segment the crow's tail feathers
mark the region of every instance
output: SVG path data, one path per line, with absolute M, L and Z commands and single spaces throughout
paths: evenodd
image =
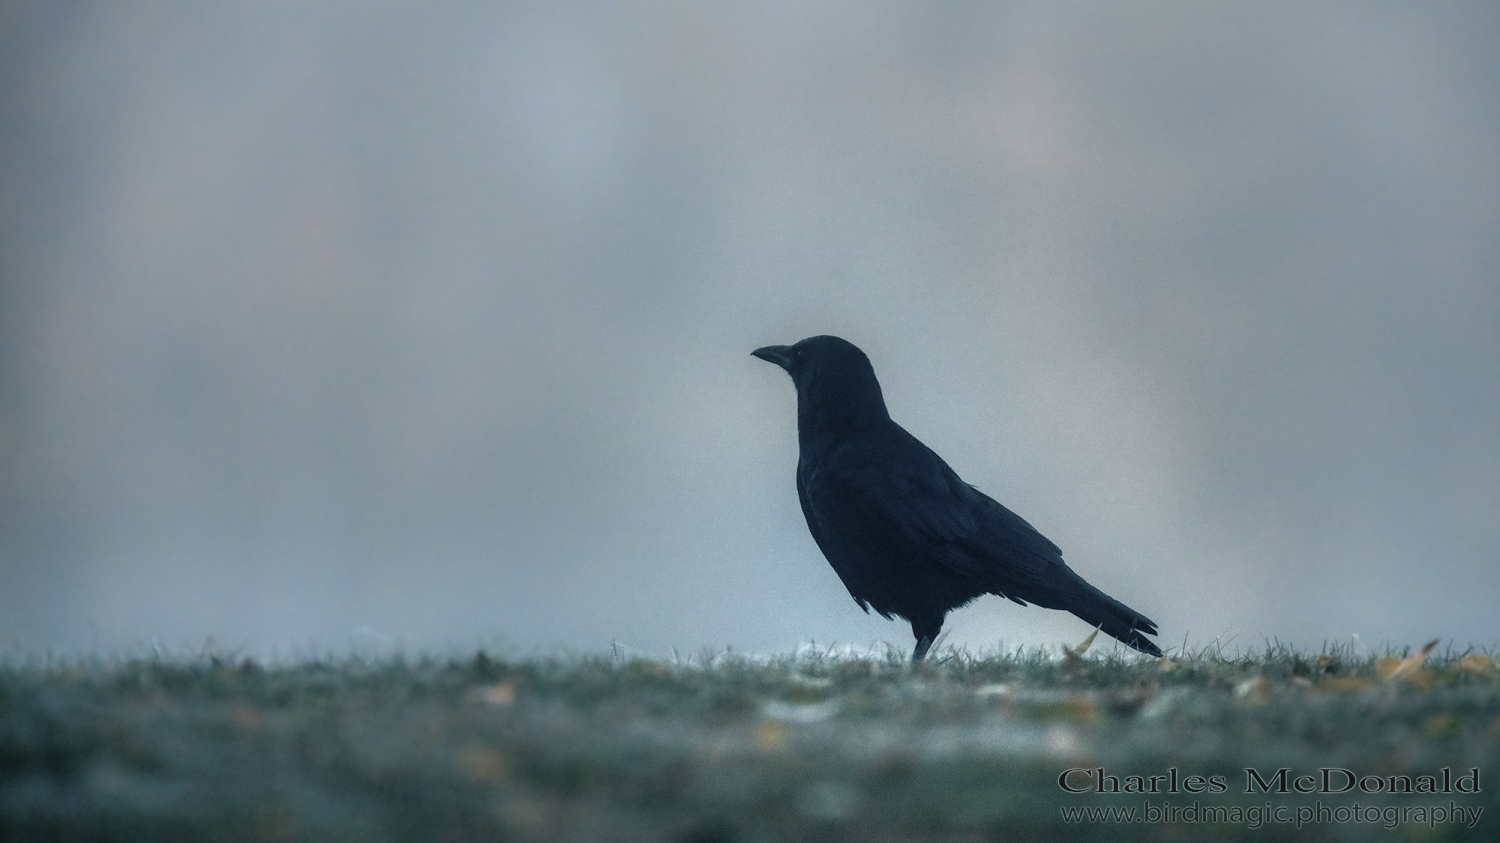
M 1103 632 L 1138 651 L 1153 656 L 1162 657 L 1161 649 L 1145 635 L 1157 635 L 1156 623 L 1105 594 L 1078 577 L 1076 584 L 1065 600 L 1066 605 L 1056 607 L 1066 609 L 1092 626 L 1100 628 Z

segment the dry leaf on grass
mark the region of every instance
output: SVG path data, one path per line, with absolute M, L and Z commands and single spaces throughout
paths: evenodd
M 1076 649 L 1063 645 L 1066 666 L 1073 670 L 1081 670 L 1085 664 L 1082 658 L 1094 641 L 1099 631 L 1098 626 L 1079 644 Z
M 1405 658 L 1381 658 L 1376 661 L 1377 674 L 1386 682 L 1393 682 L 1399 679 L 1424 688 L 1432 683 L 1431 674 L 1422 669 L 1429 654 L 1438 643 L 1440 639 L 1433 639 L 1416 652 Z
M 1240 682 L 1235 689 L 1236 697 L 1258 704 L 1262 704 L 1268 701 L 1272 695 L 1273 687 L 1271 682 L 1263 676 L 1255 676 Z
M 1454 665 L 1461 670 L 1472 673 L 1481 674 L 1493 673 L 1496 669 L 1496 663 L 1492 657 L 1483 653 L 1470 653 L 1457 660 Z

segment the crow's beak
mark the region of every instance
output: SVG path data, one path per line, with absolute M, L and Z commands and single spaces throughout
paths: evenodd
M 793 358 L 793 349 L 789 346 L 768 346 L 754 350 L 752 355 L 763 360 L 773 363 L 788 371 Z

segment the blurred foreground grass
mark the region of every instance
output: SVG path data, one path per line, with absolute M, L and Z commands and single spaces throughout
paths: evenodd
M 758 658 L 721 654 L 669 661 L 603 656 L 509 661 L 482 653 L 461 659 L 325 660 L 273 668 L 217 658 L 0 665 L 0 840 L 426 841 L 473 840 L 699 841 L 1085 839 L 1500 840 L 1500 671 L 1486 652 L 1392 653 L 1382 660 L 1337 649 L 1314 655 L 1273 647 L 1250 656 L 1205 652 L 1142 662 L 1133 656 L 939 653 L 914 671 L 899 652 L 861 656 L 808 649 L 794 656 Z M 1273 820 L 1064 823 L 1061 808 L 1191 804 L 1245 809 L 1365 805 L 1484 809 L 1475 827 L 1451 820 L 1315 822 L 1301 827 Z M 1248 766 L 1268 776 L 1287 766 L 1295 776 L 1329 766 L 1380 776 L 1482 773 L 1479 794 L 1245 794 Z M 1071 794 L 1058 787 L 1063 770 L 1102 767 L 1110 776 L 1226 776 L 1224 794 Z

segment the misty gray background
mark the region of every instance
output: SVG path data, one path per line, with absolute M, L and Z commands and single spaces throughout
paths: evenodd
M 383 646 L 418 651 L 485 646 L 528 652 L 725 648 L 785 652 L 804 642 L 911 645 L 908 627 L 861 614 L 809 539 L 795 498 L 795 395 L 785 374 L 748 355 L 754 347 L 836 332 L 868 351 L 897 420 L 1060 545 L 1078 572 L 1160 623 L 1164 644 L 1360 641 L 1496 643 L 1500 541 L 1500 13 L 1494 4 L 918 3 L 6 3 L 0 4 L 0 648 L 19 653 L 211 646 L 290 655 Z M 950 642 L 975 648 L 1077 642 L 1088 630 L 1072 616 L 986 599 L 949 617 Z

